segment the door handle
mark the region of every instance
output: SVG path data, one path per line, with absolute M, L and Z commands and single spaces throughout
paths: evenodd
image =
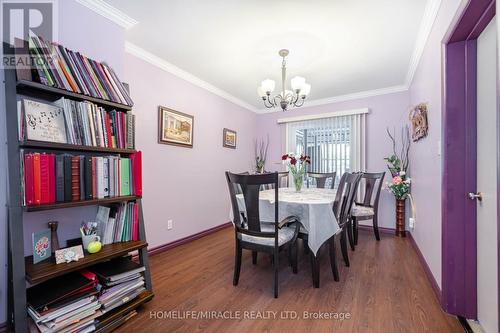
M 468 192 L 468 198 L 472 200 L 476 200 L 476 199 L 481 202 L 483 198 L 481 192 L 477 192 L 477 193 L 470 192 L 469 194 Z

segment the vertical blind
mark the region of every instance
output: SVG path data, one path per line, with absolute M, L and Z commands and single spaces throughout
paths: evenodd
M 366 113 L 358 114 L 335 116 L 325 118 L 291 122 L 287 122 L 287 151 L 299 154 L 305 154 L 311 156 L 311 164 L 307 170 L 311 172 L 336 172 L 337 176 L 336 184 L 338 184 L 338 180 L 344 172 L 365 171 L 365 123 Z

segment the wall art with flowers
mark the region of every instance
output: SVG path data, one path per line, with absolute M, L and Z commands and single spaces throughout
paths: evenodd
M 33 255 L 33 263 L 35 264 L 51 257 L 51 229 L 45 229 L 40 231 L 34 232 L 32 233 Z

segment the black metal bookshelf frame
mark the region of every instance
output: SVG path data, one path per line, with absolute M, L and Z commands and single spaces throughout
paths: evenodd
M 30 81 L 17 81 L 15 69 L 5 68 L 5 103 L 7 139 L 8 173 L 8 190 L 7 199 L 8 221 L 8 323 L 11 330 L 17 332 L 28 332 L 28 324 L 26 290 L 27 282 L 37 283 L 108 260 L 137 250 L 140 263 L 146 267 L 144 274 L 146 290 L 139 297 L 100 317 L 96 326 L 96 332 L 108 332 L 119 326 L 117 320 L 149 300 L 154 296 L 152 289 L 141 198 L 136 196 L 119 197 L 36 206 L 23 206 L 21 194 L 21 171 L 20 150 L 24 149 L 46 151 L 102 153 L 118 154 L 126 156 L 136 150 L 97 147 L 30 141 L 19 142 L 18 135 L 17 104 L 18 95 L 38 98 L 49 101 L 63 97 L 80 101 L 88 101 L 109 109 L 110 107 L 123 112 L 133 109 L 129 106 L 76 93 Z M 83 260 L 67 264 L 43 263 L 33 265 L 29 257 L 24 257 L 24 235 L 23 216 L 24 212 L 56 209 L 88 205 L 108 204 L 125 201 L 136 201 L 139 206 L 139 241 L 106 245 L 101 252 L 94 254 L 87 254 Z M 4 44 L 4 55 L 12 55 L 8 44 Z M 37 265 L 49 266 L 37 270 Z

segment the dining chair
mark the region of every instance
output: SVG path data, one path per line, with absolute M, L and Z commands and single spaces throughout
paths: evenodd
M 307 187 L 309 188 L 310 184 L 310 180 L 311 178 L 315 180 L 316 186 L 318 188 L 324 188 L 333 189 L 335 184 L 336 176 L 336 172 L 328 173 L 307 172 Z M 331 183 L 327 183 L 327 179 L 331 179 Z M 327 184 L 330 186 L 326 187 Z
M 300 223 L 297 217 L 291 216 L 279 221 L 278 181 L 279 177 L 278 173 L 272 173 L 253 175 L 243 175 L 226 172 L 226 177 L 229 189 L 230 197 L 233 213 L 233 222 L 235 233 L 235 261 L 233 281 L 234 287 L 238 284 L 241 266 L 242 249 L 252 250 L 252 253 L 263 252 L 268 253 L 272 256 L 272 260 L 274 271 L 274 297 L 278 298 L 278 271 L 279 265 L 278 256 L 280 251 L 286 248 L 289 252 L 293 273 L 297 273 L 297 256 L 296 241 L 299 229 Z M 259 213 L 259 202 L 260 186 L 274 184 L 274 204 L 275 212 L 274 221 L 261 221 Z M 242 192 L 240 196 L 244 203 L 246 214 L 246 221 L 241 218 L 237 195 L 235 189 L 238 184 L 241 188 Z
M 360 176 L 361 175 L 349 173 L 344 173 L 341 178 L 332 209 L 336 220 L 331 222 L 338 223 L 339 229 L 328 241 L 330 261 L 332 273 L 335 281 L 339 281 L 339 275 L 336 257 L 336 239 L 339 234 L 340 237 L 341 250 L 346 266 L 350 266 L 347 251 L 347 240 L 346 233 L 349 216 L 357 189 Z M 315 288 L 319 288 L 319 258 L 310 251 L 310 255 L 312 271 L 313 285 Z M 307 244 L 307 232 L 302 228 L 299 233 L 299 237 L 305 240 L 304 244 Z
M 278 176 L 278 187 L 280 188 L 284 187 L 288 187 L 288 180 L 289 172 L 285 171 L 286 172 L 277 172 Z M 274 189 L 274 184 L 268 184 L 262 187 L 265 189 L 266 190 Z
M 361 183 L 363 184 L 364 196 L 362 202 L 355 202 L 355 206 L 353 207 L 351 217 L 353 224 L 353 243 L 351 247 L 358 244 L 358 233 L 359 221 L 372 219 L 374 232 L 377 241 L 381 240 L 380 239 L 378 227 L 378 212 L 379 200 L 384 177 L 385 177 L 385 172 L 380 173 L 363 173 Z
M 336 197 L 333 204 L 333 211 L 339 225 L 340 231 L 336 234 L 340 234 L 340 242 L 342 255 L 346 266 L 349 267 L 350 265 L 347 248 L 347 243 L 349 238 L 349 230 L 351 230 L 352 232 L 351 217 L 353 206 L 357 192 L 360 179 L 361 179 L 362 175 L 361 173 L 344 173 L 339 183 L 336 194 Z

